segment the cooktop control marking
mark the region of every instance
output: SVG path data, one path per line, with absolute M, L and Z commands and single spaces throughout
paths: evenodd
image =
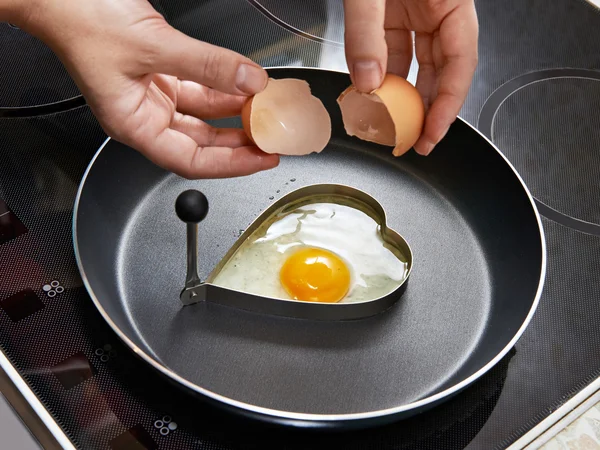
M 64 292 L 64 288 L 60 283 L 58 280 L 54 280 L 49 284 L 45 284 L 42 288 L 42 289 L 46 294 L 48 297 L 52 298 L 56 296 L 58 294 L 60 294 Z
M 159 419 L 155 420 L 154 427 L 159 430 L 160 434 L 163 436 L 167 436 L 170 432 L 175 431 L 178 427 L 177 423 L 172 420 L 171 416 L 166 415 Z
M 95 350 L 94 354 L 99 358 L 101 362 L 105 363 L 108 362 L 112 357 L 112 359 L 116 358 L 117 354 L 116 350 L 114 350 L 110 344 L 106 344 L 102 347 L 100 347 Z

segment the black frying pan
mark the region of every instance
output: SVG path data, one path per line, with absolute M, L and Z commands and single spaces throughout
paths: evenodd
M 115 332 L 144 360 L 181 387 L 232 411 L 275 423 L 317 427 L 353 427 L 380 424 L 413 414 L 453 395 L 485 373 L 509 351 L 531 320 L 540 297 L 545 274 L 546 256 L 542 226 L 534 202 L 518 174 L 498 150 L 477 131 L 459 119 L 432 155 L 424 158 L 412 152 L 396 159 L 391 150 L 346 136 L 335 97 L 349 84 L 349 76 L 316 69 L 270 69 L 274 78 L 305 78 L 332 115 L 333 133 L 331 143 L 321 154 L 283 158 L 278 169 L 236 179 L 187 181 L 155 166 L 134 150 L 109 139 L 95 156 L 81 184 L 74 215 L 74 241 L 79 268 L 92 300 Z M 414 267 L 406 293 L 392 308 L 368 319 L 337 322 L 293 319 L 244 311 L 208 303 L 182 307 L 179 298 L 186 272 L 186 228 L 174 213 L 175 198 L 185 189 L 198 189 L 207 195 L 211 210 L 199 228 L 200 277 L 206 277 L 249 224 L 276 199 L 298 187 L 319 183 L 338 183 L 361 189 L 377 199 L 387 212 L 389 226 L 405 236 L 414 253 Z M 232 120 L 216 123 L 232 126 Z

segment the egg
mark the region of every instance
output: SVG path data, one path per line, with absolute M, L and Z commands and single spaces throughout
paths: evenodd
M 327 303 L 346 303 L 372 300 L 386 295 L 395 290 L 406 279 L 408 268 L 407 258 L 382 238 L 381 227 L 371 216 L 349 204 L 340 204 L 324 198 L 297 207 L 283 208 L 254 231 L 223 266 L 212 282 L 219 286 L 263 296 L 283 299 Z
M 351 84 L 337 99 L 346 133 L 351 136 L 355 136 L 363 140 L 394 147 L 393 156 L 400 156 L 408 151 L 415 144 L 422 132 L 425 116 L 424 104 L 418 91 L 412 84 L 401 77 L 393 74 L 386 74 L 380 87 L 369 93 L 361 93 Z
M 324 149 L 331 137 L 331 119 L 322 102 L 311 94 L 310 87 L 306 81 L 297 79 L 269 79 L 266 88 L 261 92 L 249 98 L 242 108 L 241 116 L 243 128 L 245 132 L 258 148 L 267 153 L 285 155 L 303 155 L 315 152 L 319 153 Z
M 285 79 L 269 79 L 265 89 L 247 100 L 242 109 L 241 116 L 244 131 L 256 146 L 266 153 L 274 153 L 282 155 L 302 155 L 321 152 L 329 142 L 332 130 L 331 119 L 322 102 L 312 94 L 308 83 L 303 80 L 289 78 Z M 370 93 L 361 93 L 352 85 L 343 91 L 337 99 L 346 133 L 363 140 L 393 147 L 393 155 L 400 156 L 408 151 L 415 144 L 422 132 L 425 116 L 425 108 L 419 92 L 410 82 L 399 76 L 387 73 L 379 88 Z
M 280 282 L 290 297 L 297 300 L 327 303 L 335 303 L 341 300 L 349 291 L 351 275 L 347 264 L 338 256 L 334 253 L 320 248 L 306 247 L 296 251 L 285 260 L 280 271 Z

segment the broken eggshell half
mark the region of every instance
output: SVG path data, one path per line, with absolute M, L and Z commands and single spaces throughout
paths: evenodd
M 385 212 L 383 208 L 375 199 L 365 192 L 345 185 L 331 184 L 319 184 L 306 186 L 289 193 L 275 202 L 268 208 L 248 227 L 213 270 L 206 281 L 193 288 L 184 289 L 181 295 L 183 304 L 191 304 L 204 301 L 259 313 L 302 319 L 323 320 L 349 320 L 365 318 L 381 313 L 391 307 L 404 294 L 413 263 L 413 256 L 409 245 L 401 235 L 387 226 Z M 349 206 L 363 212 L 377 223 L 382 240 L 407 265 L 402 278 L 393 291 L 374 299 L 347 303 L 322 303 L 270 297 L 245 292 L 220 286 L 214 283 L 220 273 L 233 258 L 246 241 L 253 237 L 262 225 L 272 223 L 276 217 L 293 211 L 300 207 L 320 202 L 326 202 Z
M 411 83 L 399 76 L 392 74 L 387 74 L 379 88 L 370 93 L 360 93 L 352 84 L 338 97 L 337 102 L 340 108 L 346 133 L 351 136 L 355 136 L 362 140 L 393 147 L 393 156 L 400 156 L 407 152 L 415 144 L 422 132 L 425 115 L 424 105 L 419 92 Z
M 287 78 L 289 79 L 269 79 L 266 88 L 261 92 L 249 98 L 244 105 L 241 114 L 244 131 L 256 146 L 266 153 L 285 155 L 304 155 L 315 152 L 320 153 L 328 143 L 331 137 L 331 119 L 322 102 L 312 94 L 308 83 L 304 80 Z

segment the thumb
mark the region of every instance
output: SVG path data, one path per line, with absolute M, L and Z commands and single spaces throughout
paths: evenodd
M 190 37 L 172 27 L 168 26 L 155 34 L 154 55 L 151 65 L 154 72 L 171 75 L 183 80 L 192 81 L 225 93 L 237 95 L 253 95 L 263 90 L 267 84 L 268 76 L 265 70 L 251 60 L 233 51 L 203 42 Z
M 385 0 L 344 0 L 345 28 L 345 47 L 346 57 L 353 84 L 360 92 L 369 92 L 379 87 L 386 72 L 387 60 L 387 47 L 385 39 L 384 21 L 385 15 Z

